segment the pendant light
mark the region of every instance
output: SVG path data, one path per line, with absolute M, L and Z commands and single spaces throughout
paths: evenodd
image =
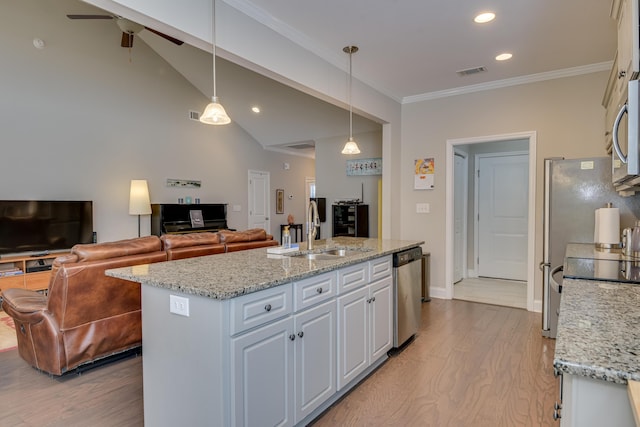
M 361 152 L 358 146 L 353 138 L 352 132 L 352 99 L 351 101 L 352 93 L 352 54 L 358 51 L 358 46 L 347 46 L 343 48 L 344 52 L 349 54 L 349 83 L 348 87 L 349 97 L 349 138 L 341 152 L 343 154 L 349 155 L 358 154 Z
M 212 102 L 207 105 L 199 120 L 203 123 L 215 125 L 224 125 L 230 123 L 231 121 L 224 108 L 219 102 L 218 98 L 216 95 L 216 49 L 215 26 L 215 0 L 212 0 L 212 44 L 213 48 L 212 52 L 213 64 L 213 91 Z

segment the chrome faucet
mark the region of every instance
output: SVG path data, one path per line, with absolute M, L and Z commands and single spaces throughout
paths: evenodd
M 315 239 L 317 232 L 317 228 L 320 225 L 318 211 L 316 202 L 311 199 L 308 210 L 307 235 L 307 249 L 309 250 L 313 249 L 313 240 Z

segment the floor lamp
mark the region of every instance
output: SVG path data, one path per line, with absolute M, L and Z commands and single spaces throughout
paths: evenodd
M 129 207 L 129 215 L 138 215 L 138 237 L 142 236 L 141 235 L 140 215 L 147 215 L 151 214 L 151 207 L 147 181 L 145 180 L 131 180 Z

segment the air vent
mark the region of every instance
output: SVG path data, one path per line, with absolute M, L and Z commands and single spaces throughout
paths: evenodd
M 189 118 L 190 120 L 199 121 L 200 117 L 200 113 L 196 111 L 189 111 Z
M 288 145 L 289 148 L 298 149 L 306 149 L 315 148 L 315 143 L 311 142 L 312 143 L 305 143 L 292 145 Z
M 487 70 L 485 66 L 482 66 L 478 67 L 472 68 L 456 71 L 457 74 L 462 77 L 479 73 L 484 72 L 488 71 Z

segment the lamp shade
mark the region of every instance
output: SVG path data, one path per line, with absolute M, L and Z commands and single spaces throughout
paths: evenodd
M 224 108 L 218 101 L 218 97 L 212 97 L 212 102 L 207 105 L 203 113 L 200 118 L 200 122 L 207 124 L 222 125 L 230 123 L 231 121 Z
M 350 155 L 354 154 L 358 154 L 361 152 L 356 142 L 354 141 L 352 137 L 351 136 L 345 145 L 341 153 Z
M 129 210 L 129 215 L 147 215 L 152 214 L 147 181 L 145 180 L 131 180 Z

